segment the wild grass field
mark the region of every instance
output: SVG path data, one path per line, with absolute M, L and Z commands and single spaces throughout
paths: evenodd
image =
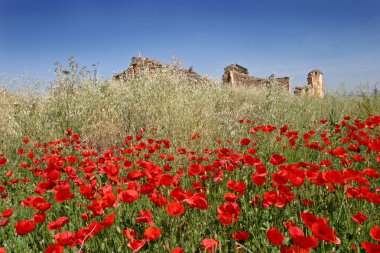
M 380 97 L 376 91 L 354 95 L 336 92 L 327 93 L 324 99 L 280 93 L 275 89 L 260 90 L 244 87 L 190 83 L 184 76 L 160 74 L 127 81 L 103 81 L 79 74 L 74 65 L 71 71 L 63 71 L 57 64 L 57 77 L 52 86 L 43 93 L 33 89 L 19 93 L 3 87 L 0 92 L 0 252 L 272 252 L 380 252 L 380 184 Z

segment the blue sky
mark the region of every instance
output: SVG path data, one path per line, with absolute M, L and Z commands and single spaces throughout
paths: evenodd
M 26 70 L 35 78 L 54 77 L 53 73 L 55 60 L 67 65 L 68 56 L 75 55 L 80 65 L 89 65 L 99 63 L 99 73 L 104 78 L 110 78 L 113 72 L 120 72 L 128 66 L 131 58 L 139 52 L 146 57 L 170 63 L 173 55 L 182 60 L 184 67 L 192 66 L 198 73 L 221 79 L 224 67 L 232 63 L 237 63 L 248 68 L 252 76 L 266 77 L 273 73 L 277 76 L 291 76 L 292 87 L 306 84 L 306 74 L 312 69 L 317 68 L 323 71 L 327 89 L 336 89 L 343 81 L 350 89 L 362 83 L 380 84 L 380 0 L 347 0 L 343 1 L 329 0 L 312 1 L 306 0 L 251 1 L 239 0 L 231 1 L 183 0 L 125 0 L 0 0 L 0 73 L 5 73 L 5 77 L 21 77 Z

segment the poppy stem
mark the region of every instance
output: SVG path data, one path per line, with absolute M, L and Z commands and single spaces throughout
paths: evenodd
M 247 250 L 247 252 L 251 253 L 255 253 L 251 251 L 243 245 L 238 242 L 236 242 L 238 245 L 246 250 Z
M 344 189 L 343 196 L 340 207 L 339 212 L 337 217 L 337 221 L 339 221 L 341 214 L 344 204 L 345 200 L 345 192 L 346 192 Z
M 85 238 L 84 238 L 80 248 L 77 253 L 81 253 L 81 251 L 83 247 L 85 242 L 86 242 L 86 238 L 92 234 L 92 233 L 95 229 L 97 225 L 96 224 L 92 230 L 91 230 L 89 234 L 87 234 Z

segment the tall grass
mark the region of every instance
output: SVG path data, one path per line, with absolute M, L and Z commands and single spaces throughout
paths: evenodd
M 298 129 L 310 127 L 315 119 L 325 118 L 337 123 L 345 115 L 351 115 L 355 117 L 365 117 L 368 113 L 380 111 L 380 96 L 364 94 L 357 96 L 335 93 L 327 94 L 323 100 L 307 96 L 296 96 L 276 91 L 260 90 L 249 87 L 237 87 L 222 85 L 215 82 L 211 84 L 195 84 L 187 80 L 185 76 L 163 73 L 155 75 L 145 76 L 137 80 L 115 81 L 102 81 L 92 78 L 79 78 L 71 73 L 60 70 L 62 74 L 46 92 L 39 93 L 32 90 L 21 92 L 11 92 L 4 88 L 0 90 L 0 116 L 1 150 L 13 149 L 20 138 L 27 137 L 41 141 L 51 140 L 60 137 L 68 127 L 81 134 L 83 139 L 92 142 L 95 147 L 104 147 L 117 144 L 126 133 L 137 133 L 142 128 L 148 129 L 157 128 L 157 138 L 168 138 L 174 136 L 176 143 L 195 145 L 190 141 L 192 134 L 198 134 L 202 137 L 196 142 L 199 147 L 223 137 L 233 136 L 238 119 L 252 119 L 256 123 L 281 125 L 287 123 Z

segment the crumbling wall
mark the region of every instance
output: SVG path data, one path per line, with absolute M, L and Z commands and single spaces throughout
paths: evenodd
M 308 80 L 308 85 L 311 86 L 312 91 L 312 95 L 316 97 L 323 98 L 324 96 L 324 88 L 323 73 L 319 70 L 313 70 L 309 72 L 308 75 L 307 82 Z
M 324 97 L 324 88 L 323 73 L 319 70 L 316 69 L 309 72 L 307 78 L 307 85 L 303 87 L 299 87 L 299 86 L 295 87 L 294 94 L 297 95 L 310 95 L 315 97 L 322 98 Z
M 248 69 L 237 64 L 231 64 L 224 69 L 223 82 L 229 84 L 236 85 L 249 86 L 259 88 L 270 88 L 268 87 L 277 88 L 284 91 L 290 92 L 290 81 L 289 77 L 283 77 L 277 78 L 273 75 L 267 78 L 257 78 L 249 75 Z
M 143 75 L 156 74 L 164 72 L 171 73 L 179 73 L 183 74 L 190 80 L 196 82 L 208 81 L 208 79 L 204 77 L 199 75 L 195 72 L 191 68 L 187 69 L 180 68 L 173 65 L 163 63 L 147 58 L 139 56 L 141 57 L 133 57 L 129 66 L 126 70 L 121 73 L 114 76 L 113 78 L 116 80 L 124 80 L 132 78 L 132 79 L 141 77 Z

